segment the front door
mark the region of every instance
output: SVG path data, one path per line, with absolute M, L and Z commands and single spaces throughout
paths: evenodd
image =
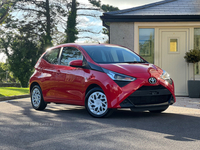
M 188 48 L 188 30 L 186 29 L 160 29 L 160 55 L 160 67 L 169 73 L 171 77 L 174 81 L 175 85 L 175 94 L 181 96 L 187 96 L 188 94 L 187 88 L 188 72 L 188 67 L 186 62 L 185 61 L 184 56 Z
M 73 47 L 64 47 L 61 54 L 60 62 L 59 66 L 58 64 L 56 69 L 57 73 L 56 78 L 57 83 L 56 87 L 57 95 L 57 102 L 74 104 L 78 104 L 79 105 L 83 103 L 82 100 L 85 95 L 84 94 L 84 90 L 85 82 L 84 73 L 85 73 L 83 68 L 77 67 L 73 67 L 69 66 L 70 61 L 77 60 L 82 60 L 83 58 L 83 56 L 81 52 L 77 49 Z

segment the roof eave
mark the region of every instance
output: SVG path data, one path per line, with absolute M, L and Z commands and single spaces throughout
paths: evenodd
M 200 15 L 130 15 L 132 16 L 128 15 L 119 16 L 111 15 L 103 15 L 105 16 L 101 16 L 101 18 L 103 21 L 104 22 L 199 22 L 200 20 Z

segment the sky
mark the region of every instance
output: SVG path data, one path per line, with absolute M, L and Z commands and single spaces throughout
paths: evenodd
M 101 4 L 108 4 L 119 8 L 120 9 L 125 9 L 139 6 L 144 5 L 150 3 L 158 2 L 159 1 L 163 1 L 161 0 L 101 0 Z M 88 0 L 81 0 L 81 2 L 88 3 Z
M 102 21 L 100 18 L 100 17 L 95 18 L 93 17 L 79 16 L 78 14 L 78 22 L 79 22 L 77 26 L 78 29 L 90 30 L 99 34 L 95 34 L 79 32 L 79 36 L 78 34 L 79 39 L 75 42 L 80 43 L 85 43 L 86 41 L 91 42 L 102 43 L 108 40 L 108 37 L 100 32 L 102 32 L 103 25 L 102 27 Z M 139 6 L 147 4 L 157 2 L 162 0 L 123 0 L 123 3 L 122 0 L 101 0 L 101 4 L 107 4 L 111 5 L 120 9 L 125 9 Z M 80 0 L 78 1 L 82 4 L 86 4 L 88 6 L 93 6 L 87 1 L 89 0 Z M 97 16 L 101 16 L 102 14 L 102 12 L 94 12 L 90 11 L 87 13 L 92 14 L 96 14 Z M 79 14 L 84 14 L 86 13 L 85 9 L 84 11 L 79 10 L 78 13 Z M 82 37 L 91 37 L 91 39 L 89 38 L 79 38 Z
M 102 22 L 100 18 L 95 18 L 82 16 L 78 18 L 79 23 L 77 27 L 80 28 L 84 29 L 88 29 L 95 32 L 99 33 L 97 37 L 97 35 L 93 35 L 89 33 L 82 33 L 81 36 L 88 36 L 92 37 L 93 41 L 97 42 L 101 42 L 106 41 L 107 37 L 107 36 L 102 34 L 101 31 L 103 27 L 102 26 Z M 120 9 L 125 9 L 139 6 L 147 4 L 157 2 L 162 0 L 122 0 L 101 0 L 101 4 L 107 4 L 111 5 Z M 4 61 L 5 63 L 5 59 L 6 57 L 1 52 L 0 55 L 0 62 Z M 85 4 L 89 4 L 88 0 L 78 0 L 82 3 Z M 76 42 L 81 42 L 79 43 L 85 42 L 86 39 L 80 39 Z M 102 14 L 97 14 L 100 16 L 103 14 L 101 13 Z M 88 41 L 91 41 L 91 39 L 88 39 Z

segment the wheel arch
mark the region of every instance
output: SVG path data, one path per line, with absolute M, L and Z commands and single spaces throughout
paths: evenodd
M 103 91 L 102 87 L 97 84 L 92 84 L 88 86 L 86 90 L 85 95 L 86 96 L 89 91 L 94 88 L 97 87 L 101 88 Z
M 29 88 L 31 94 L 31 92 L 32 88 L 36 85 L 37 85 L 41 88 L 39 84 L 40 83 L 34 82 L 33 81 L 30 85 L 30 90 Z

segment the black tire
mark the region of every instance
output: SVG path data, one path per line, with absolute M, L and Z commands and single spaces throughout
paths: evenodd
M 44 110 L 46 108 L 47 104 L 44 100 L 43 97 L 41 88 L 37 85 L 35 85 L 31 90 L 31 103 L 33 108 L 37 110 Z
M 113 110 L 108 108 L 108 105 L 106 96 L 102 89 L 98 87 L 96 87 L 92 89 L 86 94 L 85 101 L 85 106 L 87 110 L 90 115 L 97 118 L 108 117 L 113 111 Z M 98 112 L 99 109 L 99 114 Z

